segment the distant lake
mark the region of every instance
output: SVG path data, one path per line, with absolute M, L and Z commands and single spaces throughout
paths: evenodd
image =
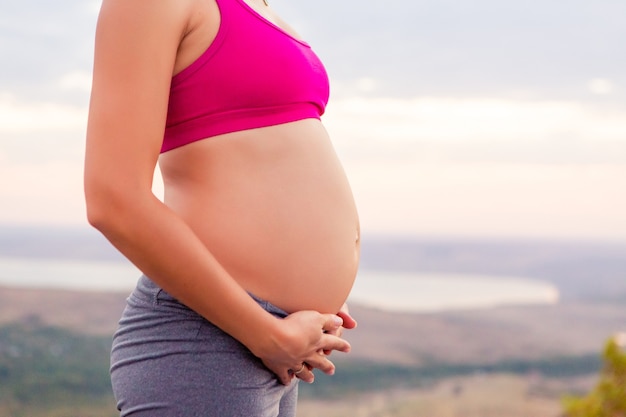
M 350 298 L 353 302 L 386 310 L 397 311 L 425 312 L 466 309 L 488 308 L 506 305 L 549 304 L 555 304 L 559 298 L 558 288 L 549 283 L 525 278 L 473 275 L 464 274 L 418 273 L 405 274 L 381 272 L 364 271 L 359 274 Z
M 41 258 L 0 258 L 0 285 L 22 287 L 55 288 L 101 291 L 131 291 L 141 274 L 131 263 L 115 262 L 41 259 Z
M 555 304 L 558 300 L 558 290 L 550 283 L 524 278 L 473 275 L 461 274 L 419 273 L 403 274 L 380 271 L 360 271 L 350 298 L 350 302 L 391 311 L 426 312 L 459 309 L 487 308 L 505 305 L 534 304 Z M 37 288 L 55 288 L 100 291 L 131 291 L 141 273 L 133 266 L 125 263 L 65 260 L 55 260 L 32 258 L 0 258 L 0 285 Z

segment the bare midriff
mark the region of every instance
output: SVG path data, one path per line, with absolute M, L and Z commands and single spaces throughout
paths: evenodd
M 358 216 L 350 186 L 325 129 L 318 119 L 307 119 L 285 124 L 231 133 L 197 141 L 161 154 L 160 166 L 164 182 L 164 203 L 182 217 L 231 276 L 247 291 L 289 312 L 312 309 L 324 313 L 336 313 L 345 301 L 352 287 L 357 271 L 360 237 Z

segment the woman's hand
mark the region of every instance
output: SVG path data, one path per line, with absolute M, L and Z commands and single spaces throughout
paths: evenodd
M 282 384 L 288 385 L 295 376 L 304 381 L 311 383 L 315 379 L 312 370 L 316 368 L 331 376 L 336 368 L 325 353 L 335 350 L 347 353 L 350 349 L 349 343 L 336 335 L 344 322 L 341 316 L 333 314 L 323 314 L 313 311 L 299 311 L 288 316 L 280 322 L 276 333 L 272 338 L 273 342 L 271 347 L 267 347 L 261 352 L 256 353 L 268 368 L 275 373 Z
M 344 329 L 353 329 L 357 327 L 357 323 L 355 319 L 350 315 L 348 307 L 346 303 L 344 303 L 337 315 L 343 320 L 343 324 L 335 330 L 326 333 L 340 337 L 341 337 Z M 326 349 L 323 354 L 330 355 L 331 351 Z

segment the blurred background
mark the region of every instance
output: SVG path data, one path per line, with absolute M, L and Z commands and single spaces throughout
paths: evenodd
M 604 340 L 626 329 L 626 190 L 626 3 L 617 0 L 504 2 L 494 0 L 392 1 L 304 1 L 271 0 L 271 6 L 309 42 L 324 62 L 331 78 L 331 101 L 323 118 L 353 187 L 362 220 L 363 250 L 361 270 L 351 300 L 360 329 L 347 336 L 355 347 L 351 356 L 336 358 L 341 365 L 335 377 L 302 389 L 301 416 L 559 416 L 562 395 L 587 392 L 595 381 Z M 0 323 L 0 416 L 45 415 L 112 416 L 106 369 L 108 343 L 126 295 L 138 273 L 86 225 L 82 188 L 82 161 L 98 0 L 0 1 Z M 156 174 L 155 194 L 162 191 Z

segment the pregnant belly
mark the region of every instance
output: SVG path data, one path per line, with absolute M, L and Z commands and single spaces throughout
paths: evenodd
M 357 221 L 349 205 L 324 195 L 319 195 L 311 201 L 309 193 L 291 194 L 282 198 L 276 195 L 256 199 L 249 194 L 235 204 L 207 204 L 199 211 L 184 216 L 196 233 L 221 264 L 246 290 L 290 312 L 306 309 L 311 309 L 322 312 L 336 312 L 346 299 L 354 281 L 357 269 L 359 250 Z
M 289 312 L 307 309 L 330 313 L 336 313 L 349 294 L 356 275 L 359 257 L 359 229 L 357 212 L 346 176 L 324 131 L 314 122 L 306 122 L 298 127 L 296 136 L 290 129 L 294 126 L 269 128 L 259 131 L 229 135 L 228 140 L 212 139 L 188 145 L 185 150 L 162 158 L 161 165 L 165 186 L 165 202 L 183 218 L 228 272 L 247 290 Z
M 232 276 L 248 291 L 289 312 L 312 309 L 321 312 L 336 313 L 345 301 L 352 287 L 357 271 L 359 249 L 354 226 L 351 231 L 346 227 L 341 229 L 318 223 L 296 224 L 284 221 L 279 224 L 270 221 L 271 227 L 246 228 L 242 229 L 235 226 L 219 226 L 211 228 L 199 227 L 199 235 L 209 249 Z M 233 220 L 232 216 L 221 219 Z

